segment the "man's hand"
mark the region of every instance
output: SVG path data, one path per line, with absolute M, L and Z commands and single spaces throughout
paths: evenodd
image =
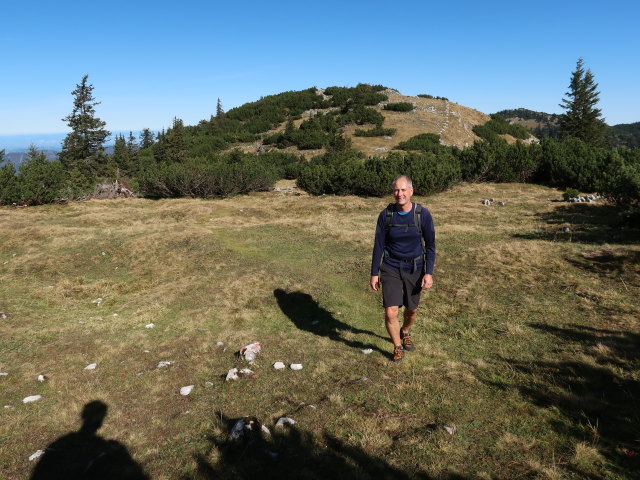
M 374 291 L 378 291 L 380 283 L 379 280 L 379 276 L 371 276 L 370 285 L 370 286 Z
M 433 279 L 432 275 L 428 274 L 425 274 L 422 279 L 422 281 L 421 286 L 423 290 L 425 289 L 429 289 L 432 287 L 433 283 Z

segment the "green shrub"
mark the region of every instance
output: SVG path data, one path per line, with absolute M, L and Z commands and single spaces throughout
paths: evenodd
M 567 201 L 572 198 L 579 197 L 581 193 L 577 190 L 573 188 L 568 188 L 563 194 L 563 198 L 566 202 Z
M 380 126 L 376 126 L 368 130 L 356 129 L 354 135 L 360 137 L 375 137 L 388 136 L 392 136 L 396 133 L 396 129 L 390 128 L 384 128 Z
M 417 96 L 421 98 L 433 99 L 437 99 L 441 100 L 448 101 L 448 98 L 439 96 L 434 96 L 427 94 L 418 94 Z
M 19 172 L 17 176 L 17 188 L 19 191 L 20 203 L 35 205 L 39 205 L 49 203 L 55 199 L 63 196 L 63 190 L 65 186 L 66 174 L 64 168 L 59 160 L 52 161 L 48 161 L 43 153 L 34 151 L 27 160 L 20 165 Z
M 538 144 L 527 145 L 519 142 L 509 146 L 504 140 L 498 138 L 491 142 L 476 141 L 472 147 L 457 152 L 460 162 L 462 177 L 465 181 L 476 182 L 492 181 L 497 182 L 527 182 L 531 180 L 539 169 L 542 161 L 542 150 Z
M 7 163 L 0 167 L 0 205 L 10 205 L 20 201 L 20 193 L 18 187 L 18 181 L 15 168 L 12 163 Z
M 440 136 L 432 133 L 423 133 L 415 136 L 399 144 L 395 147 L 396 149 L 409 151 L 414 150 L 425 152 L 432 152 L 436 153 L 442 151 L 443 147 L 440 143 Z
M 396 103 L 389 103 L 383 106 L 384 110 L 402 112 L 407 112 L 411 111 L 415 108 L 413 104 L 408 102 L 400 102 Z
M 513 136 L 514 138 L 523 140 L 529 138 L 531 134 L 526 128 L 521 125 L 509 123 L 504 117 L 494 114 L 489 121 L 482 125 L 477 125 L 472 128 L 473 132 L 478 136 L 486 140 L 495 140 L 500 135 L 507 134 Z

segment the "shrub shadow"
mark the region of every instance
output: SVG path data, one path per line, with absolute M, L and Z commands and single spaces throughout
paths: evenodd
M 84 407 L 81 414 L 83 423 L 79 430 L 60 437 L 47 446 L 44 453 L 32 471 L 31 480 L 56 480 L 79 479 L 109 480 L 113 479 L 132 480 L 150 480 L 139 464 L 135 462 L 124 445 L 114 440 L 106 440 L 95 433 L 101 427 L 108 410 L 107 405 L 98 400 L 87 403 Z
M 488 383 L 499 388 L 512 387 L 518 389 L 522 395 L 540 407 L 557 409 L 561 415 L 561 419 L 552 421 L 553 428 L 561 435 L 572 437 L 581 442 L 595 443 L 618 473 L 627 474 L 640 471 L 640 445 L 638 437 L 640 430 L 640 381 L 636 377 L 639 370 L 640 334 L 621 330 L 598 329 L 579 325 L 570 325 L 563 328 L 537 323 L 529 326 L 557 337 L 568 343 L 576 343 L 576 348 L 587 356 L 586 360 L 541 361 L 525 362 L 513 359 L 503 358 L 503 362 L 518 373 L 511 385 Z
M 257 419 L 252 419 L 255 428 L 247 432 L 241 439 L 233 441 L 224 436 L 208 436 L 209 446 L 205 452 L 194 454 L 193 458 L 196 464 L 196 472 L 192 475 L 183 477 L 182 480 L 241 479 L 296 479 L 323 480 L 328 478 L 363 479 L 398 479 L 403 480 L 414 479 L 429 480 L 433 478 L 425 473 L 406 472 L 370 455 L 360 448 L 346 445 L 338 439 L 325 433 L 321 439 L 316 440 L 312 434 L 294 427 L 274 427 L 269 434 L 264 434 Z M 230 431 L 239 419 L 229 418 L 217 411 L 216 416 L 221 420 L 224 431 Z M 446 480 L 466 480 L 463 476 L 453 473 L 446 473 L 437 477 Z M 207 460 L 213 456 L 218 460 L 214 462 Z
M 523 234 L 513 234 L 514 238 L 555 241 L 567 241 L 583 243 L 636 244 L 640 243 L 640 229 L 636 227 L 625 226 L 621 221 L 618 209 L 610 205 L 576 203 L 556 207 L 552 211 L 535 214 L 538 219 L 547 224 L 546 228 Z M 564 227 L 568 227 L 571 231 L 565 232 Z
M 374 345 L 344 338 L 345 333 L 363 334 L 379 338 L 388 341 L 388 339 L 370 331 L 352 327 L 348 324 L 338 320 L 328 311 L 320 306 L 316 300 L 310 295 L 299 291 L 289 292 L 282 289 L 275 289 L 274 295 L 281 310 L 294 324 L 299 329 L 343 343 L 350 347 L 358 349 L 370 348 L 378 351 L 386 356 L 389 354 Z

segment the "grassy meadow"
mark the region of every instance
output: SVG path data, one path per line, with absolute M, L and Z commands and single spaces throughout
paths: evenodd
M 640 233 L 614 226 L 614 211 L 605 204 L 566 204 L 557 190 L 525 184 L 466 184 L 432 197 L 415 199 L 431 210 L 436 224 L 438 251 L 433 289 L 425 294 L 413 333 L 417 348 L 396 365 L 388 360 L 391 349 L 384 327 L 380 294 L 369 290 L 369 265 L 377 214 L 392 198 L 313 197 L 288 191 L 259 193 L 220 200 L 110 200 L 16 209 L 0 208 L 0 312 L 0 372 L 9 373 L 0 377 L 0 479 L 30 478 L 39 459 L 29 461 L 29 456 L 80 428 L 82 407 L 96 399 L 109 407 L 98 437 L 118 441 L 133 462 L 154 479 L 273 478 L 569 479 L 640 479 Z M 226 440 L 232 425 L 243 416 L 254 416 L 272 432 L 234 445 Z M 263 344 L 251 376 L 224 382 L 228 369 L 248 365 L 234 353 L 253 340 Z M 301 371 L 272 369 L 275 361 L 304 364 Z M 274 427 L 281 415 L 295 419 L 294 427 Z M 180 395 L 181 386 L 196 385 L 189 396 Z M 28 395 L 42 395 L 38 402 L 22 404 Z M 481 205 L 483 198 L 496 198 L 492 206 Z M 173 362 L 157 369 L 159 361 Z

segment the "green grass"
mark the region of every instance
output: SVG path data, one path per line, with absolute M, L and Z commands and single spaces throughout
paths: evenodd
M 80 410 L 92 400 L 100 400 L 110 408 L 98 436 L 120 442 L 128 455 L 110 463 L 118 468 L 135 461 L 154 479 L 261 478 L 571 478 L 633 479 L 638 469 L 640 371 L 637 354 L 640 343 L 637 296 L 640 283 L 638 232 L 617 230 L 606 206 L 560 204 L 561 192 L 533 185 L 465 185 L 420 201 L 430 209 L 436 222 L 438 249 L 434 288 L 425 294 L 414 333 L 418 348 L 398 364 L 392 364 L 378 295 L 368 290 L 370 257 L 376 216 L 389 199 L 302 196 L 262 193 L 225 200 L 107 201 L 0 211 L 0 227 L 6 234 L 0 247 L 0 308 L 9 318 L 0 321 L 0 370 L 10 375 L 0 378 L 0 404 L 15 407 L 0 410 L 0 478 L 28 478 L 34 466 L 27 457 L 80 427 Z M 234 445 L 225 440 L 234 421 L 249 414 L 270 428 L 273 435 Z M 256 339 L 264 345 L 251 377 L 225 383 L 220 377 L 245 362 L 233 353 Z M 297 420 L 294 429 L 274 429 L 275 420 L 285 414 Z M 303 371 L 274 371 L 273 362 L 303 363 Z M 506 201 L 506 206 L 482 206 L 479 200 L 490 197 Z M 38 403 L 23 405 L 21 399 L 34 393 L 44 396 Z M 179 388 L 195 384 L 190 397 L 179 396 Z M 557 232 L 564 224 L 572 226 L 572 236 Z M 155 368 L 161 359 L 174 362 L 169 368 Z M 82 369 L 91 362 L 99 363 L 95 372 Z M 41 372 L 49 378 L 42 385 L 35 379 Z M 375 350 L 370 356 L 360 353 L 366 346 Z M 456 427 L 452 436 L 442 426 Z

